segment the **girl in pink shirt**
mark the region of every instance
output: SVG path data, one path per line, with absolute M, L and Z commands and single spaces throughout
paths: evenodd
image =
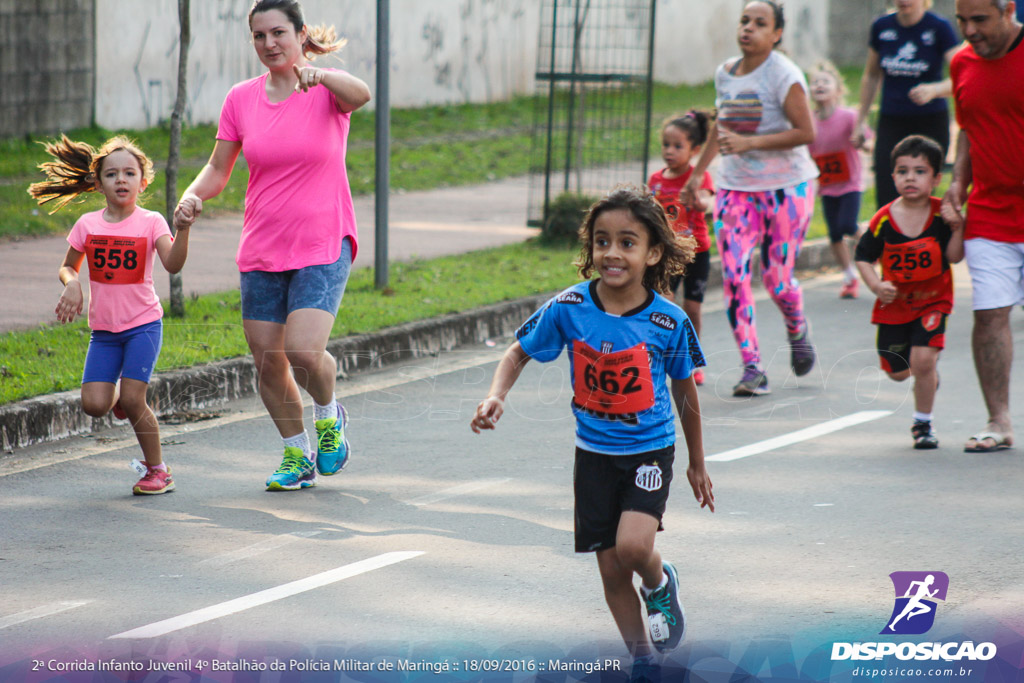
M 136 206 L 138 196 L 153 178 L 152 162 L 133 142 L 122 136 L 113 137 L 97 150 L 63 136 L 60 141 L 47 144 L 46 150 L 55 160 L 39 165 L 48 179 L 30 186 L 29 193 L 41 204 L 58 199 L 57 210 L 83 192 L 98 191 L 106 197 L 106 208 L 80 216 L 68 237 L 69 247 L 58 274 L 64 288 L 55 311 L 60 323 L 72 322 L 83 310 L 83 292 L 78 272 L 87 256 L 90 284 L 89 325 L 92 331 L 82 379 L 81 400 L 83 410 L 92 417 L 102 417 L 113 409 L 115 417 L 130 419 L 143 453 L 146 472 L 133 488 L 135 495 L 166 493 L 176 488 L 168 466 L 163 463 L 158 422 L 145 397 L 162 341 L 162 308 L 153 285 L 152 270 L 155 255 L 170 273 L 180 272 L 187 257 L 189 226 L 178 225 L 177 238 L 173 238 L 162 215 Z
M 365 82 L 341 70 L 315 68 L 306 60 L 341 49 L 332 27 L 307 28 L 296 0 L 255 0 L 248 15 L 253 47 L 268 72 L 232 87 L 223 105 L 216 143 L 209 162 L 185 192 L 175 212 L 175 219 L 191 224 L 201 212 L 203 201 L 219 194 L 225 187 L 239 153 L 244 153 L 250 172 L 242 234 L 236 259 L 241 275 L 243 329 L 259 373 L 260 395 L 284 442 L 284 458 L 267 480 L 267 490 L 295 490 L 315 486 L 317 473 L 331 476 L 347 464 L 351 451 L 345 432 L 347 414 L 335 397 L 336 359 L 325 350 L 357 248 L 357 231 L 345 165 L 350 114 L 371 99 Z M 300 386 L 313 397 L 316 445 L 313 449 L 303 423 Z
M 856 236 L 863 188 L 862 168 L 858 146 L 853 143 L 853 139 L 864 139 L 869 130 L 858 131 L 857 111 L 842 104 L 846 89 L 841 76 L 833 64 L 827 60 L 818 63 L 810 73 L 810 90 L 817 127 L 816 139 L 809 145 L 809 150 L 819 168 L 818 186 L 833 253 L 844 274 L 844 281 L 839 294 L 840 298 L 857 298 L 859 282 L 844 236 Z

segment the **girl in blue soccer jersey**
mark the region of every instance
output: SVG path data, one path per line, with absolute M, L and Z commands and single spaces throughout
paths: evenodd
M 658 292 L 668 292 L 671 276 L 682 274 L 694 255 L 695 240 L 674 234 L 658 201 L 642 188 L 620 187 L 592 206 L 580 229 L 582 246 L 577 264 L 583 279 L 596 273 L 600 278 L 579 283 L 555 296 L 522 325 L 495 372 L 488 396 L 479 405 L 470 425 L 475 433 L 495 427 L 503 412 L 505 398 L 528 360 L 553 361 L 568 347 L 573 390 L 572 410 L 576 418 L 575 495 L 575 551 L 595 552 L 609 607 L 637 667 L 651 665 L 650 641 L 662 653 L 679 645 L 685 630 L 684 612 L 679 600 L 677 570 L 654 549 L 673 474 L 675 424 L 665 375 L 671 378 L 671 391 L 681 419 L 689 457 L 687 479 L 700 506 L 714 511 L 713 487 L 705 467 L 698 396 L 693 372 L 706 363 L 693 327 L 685 312 Z M 649 624 L 645 630 L 638 596 L 633 585 L 633 573 L 640 575 Z

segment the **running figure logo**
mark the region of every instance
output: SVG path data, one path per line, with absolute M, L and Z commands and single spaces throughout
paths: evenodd
M 902 571 L 889 574 L 894 586 L 896 596 L 893 611 L 886 626 L 879 634 L 891 634 L 914 635 L 926 633 L 933 626 L 936 610 L 936 600 L 945 601 L 949 583 L 949 578 L 945 573 L 937 571 L 916 572 L 910 571 Z

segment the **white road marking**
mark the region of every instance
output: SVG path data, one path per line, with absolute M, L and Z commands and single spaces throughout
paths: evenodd
M 320 534 L 320 531 L 301 531 L 292 533 L 280 535 L 255 544 L 203 560 L 197 564 L 202 565 L 220 567 L 236 561 L 245 559 L 277 549 L 289 544 L 300 538 L 306 538 Z
M 192 626 L 266 604 L 400 562 L 422 555 L 424 551 L 401 551 L 388 553 L 357 562 L 289 583 L 198 610 L 108 637 L 108 639 L 140 639 L 157 637 Z
M 716 462 L 727 462 L 774 450 L 797 443 L 818 437 L 853 426 L 891 415 L 893 411 L 862 411 L 839 418 L 814 425 L 810 427 L 710 456 L 705 460 Z
M 469 493 L 478 490 L 505 483 L 509 478 L 493 479 L 469 482 L 410 500 L 404 502 L 408 505 L 419 506 L 429 505 L 450 498 Z
M 0 629 L 2 629 L 31 620 L 45 617 L 82 606 L 92 601 L 64 601 L 53 603 L 0 618 Z

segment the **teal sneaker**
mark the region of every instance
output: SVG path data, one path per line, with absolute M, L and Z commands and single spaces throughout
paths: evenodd
M 267 491 L 284 490 L 296 490 L 316 486 L 316 472 L 313 464 L 304 455 L 301 448 L 286 447 L 281 465 L 266 481 Z
M 329 476 L 336 473 L 347 465 L 351 451 L 345 432 L 348 420 L 347 413 L 342 405 L 337 403 L 340 414 L 338 418 L 326 418 L 315 422 L 317 437 L 317 450 L 316 469 L 319 474 Z
M 686 628 L 684 611 L 678 597 L 678 575 L 673 565 L 667 561 L 663 563 L 664 571 L 668 578 L 666 585 L 651 592 L 645 599 L 650 634 L 653 645 L 660 652 L 666 652 L 677 647 L 683 638 Z

